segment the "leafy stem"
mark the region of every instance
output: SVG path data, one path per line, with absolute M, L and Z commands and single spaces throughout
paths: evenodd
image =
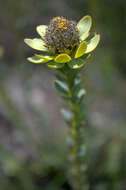
M 56 75 L 57 80 L 55 82 L 55 86 L 60 96 L 65 100 L 68 105 L 69 109 L 63 109 L 62 112 L 64 118 L 69 127 L 69 159 L 68 157 L 69 163 L 68 172 L 69 176 L 69 180 L 74 190 L 85 190 L 87 189 L 86 178 L 86 173 L 85 175 L 86 169 L 86 152 L 85 137 L 86 137 L 84 129 L 84 120 L 85 106 L 83 102 L 84 97 L 85 95 L 85 91 L 82 87 L 82 82 L 80 76 L 80 70 L 82 69 L 75 69 L 77 70 L 70 69 L 66 64 L 63 68 L 59 69 L 60 74 Z

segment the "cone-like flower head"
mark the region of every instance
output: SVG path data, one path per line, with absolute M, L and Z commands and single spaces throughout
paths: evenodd
M 54 17 L 50 22 L 50 23 L 46 29 L 46 31 L 44 37 L 45 46 L 48 48 L 50 52 L 57 53 L 70 53 L 78 44 L 79 46 L 79 32 L 77 26 L 76 28 L 76 23 L 74 21 L 70 21 L 63 17 Z
M 51 20 L 48 26 L 44 25 L 37 26 L 36 30 L 41 37 L 41 40 L 40 38 L 30 39 L 26 39 L 24 40 L 27 45 L 34 49 L 48 53 L 48 55 L 41 55 L 35 54 L 35 56 L 31 57 L 28 58 L 29 61 L 33 63 L 47 63 L 47 67 L 58 69 L 64 66 L 64 64 L 68 64 L 70 68 L 75 69 L 77 69 L 85 65 L 86 61 L 90 56 L 90 52 L 92 52 L 97 46 L 100 40 L 100 35 L 96 34 L 90 34 L 89 32 L 92 24 L 92 20 L 90 16 L 85 16 L 77 23 L 71 20 L 67 20 L 66 18 L 62 17 L 56 17 Z

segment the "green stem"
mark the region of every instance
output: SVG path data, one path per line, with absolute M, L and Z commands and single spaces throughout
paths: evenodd
M 69 172 L 68 170 L 70 182 L 73 188 L 73 190 L 87 190 L 86 175 L 86 148 L 85 140 L 84 123 L 84 117 L 85 107 L 83 103 L 83 100 L 85 93 L 84 89 L 81 88 L 82 83 L 81 80 L 80 75 L 79 77 L 80 70 L 74 70 L 70 69 L 66 66 L 62 69 L 60 69 L 63 78 L 59 77 L 58 78 L 59 81 L 67 85 L 66 97 L 61 94 L 60 95 L 64 98 L 68 105 L 70 110 L 70 112 L 72 115 L 72 117 L 68 118 L 68 116 L 63 116 L 66 117 L 65 119 L 69 125 L 69 137 L 70 141 L 69 145 L 69 153 L 70 151 L 69 158 Z

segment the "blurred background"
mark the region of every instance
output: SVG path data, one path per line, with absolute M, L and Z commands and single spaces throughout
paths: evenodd
M 101 34 L 101 40 L 100 44 L 93 54 L 86 68 L 83 73 L 83 84 L 87 91 L 86 101 L 86 128 L 88 132 L 88 179 L 90 186 L 90 190 L 126 190 L 126 51 L 126 1 L 122 0 L 86 0 L 26 0 L 0 0 L 0 82 L 0 190 L 31 190 L 71 190 L 66 174 L 67 164 L 67 143 L 66 138 L 68 130 L 60 114 L 60 109 L 64 106 L 64 102 L 59 98 L 54 87 L 53 82 L 56 72 L 48 68 L 44 65 L 35 65 L 27 62 L 26 57 L 30 56 L 35 52 L 23 43 L 24 38 L 38 37 L 35 29 L 37 25 L 48 24 L 51 18 L 57 16 L 65 16 L 70 19 L 78 20 L 85 15 L 90 14 L 93 19 L 93 24 L 92 31 L 96 31 Z

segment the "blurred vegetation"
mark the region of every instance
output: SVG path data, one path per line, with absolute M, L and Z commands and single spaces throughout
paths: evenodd
M 62 15 L 72 19 L 79 20 L 83 15 L 90 14 L 93 18 L 95 29 L 101 36 L 101 43 L 95 54 L 91 59 L 83 74 L 84 78 L 84 85 L 88 92 L 86 98 L 88 142 L 89 149 L 88 156 L 88 178 L 90 185 L 90 190 L 124 190 L 126 187 L 126 150 L 125 146 L 126 140 L 126 89 L 125 85 L 126 81 L 126 56 L 125 52 L 126 46 L 126 40 L 125 36 L 126 30 L 126 1 L 122 0 L 101 0 L 76 0 L 56 0 L 50 1 L 36 0 L 23 0 L 19 1 L 15 0 L 1 0 L 0 13 L 0 114 L 0 189 L 5 190 L 16 190 L 17 188 L 23 190 L 60 190 L 64 190 L 71 189 L 67 179 L 66 169 L 67 165 L 67 130 L 59 111 L 63 104 L 57 96 L 53 85 L 54 73 L 44 66 L 27 63 L 26 58 L 33 53 L 32 50 L 24 45 L 23 40 L 26 37 L 33 37 L 38 36 L 34 28 L 40 24 L 47 24 L 52 16 Z

